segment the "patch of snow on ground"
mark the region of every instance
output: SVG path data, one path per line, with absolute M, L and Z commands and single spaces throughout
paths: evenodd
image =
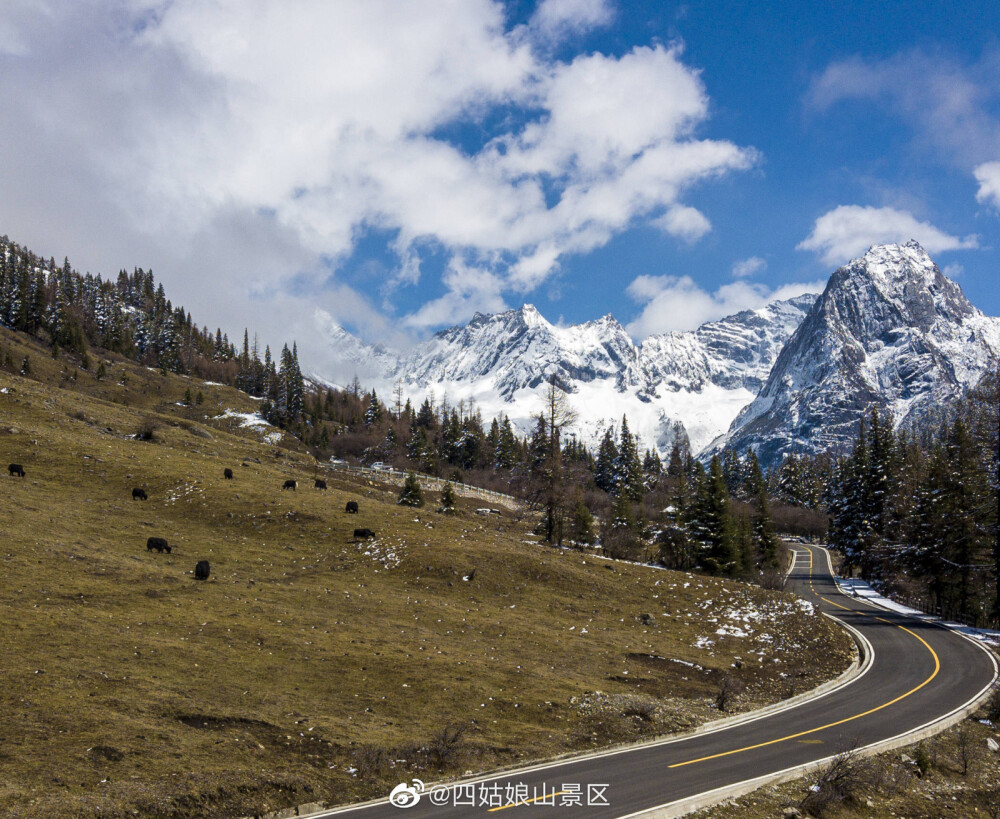
M 239 421 L 239 427 L 263 433 L 262 438 L 266 443 L 275 445 L 282 439 L 283 433 L 275 428 L 258 413 L 239 412 L 228 407 L 221 415 L 214 416 L 213 420 L 235 419 Z
M 1000 647 L 1000 631 L 973 628 L 960 623 L 946 621 L 934 615 L 930 615 L 915 609 L 896 602 L 881 595 L 866 582 L 860 579 L 852 578 L 836 578 L 842 592 L 850 596 L 867 601 L 894 612 L 911 616 L 922 620 L 938 622 L 949 628 L 987 644 Z

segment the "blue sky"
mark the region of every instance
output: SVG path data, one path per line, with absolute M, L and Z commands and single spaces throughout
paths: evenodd
M 980 308 L 996 316 L 1000 202 L 1000 8 L 997 3 L 617 3 L 610 0 L 547 0 L 543 2 L 323 0 L 57 0 L 44 9 L 29 0 L 7 0 L 0 12 L 0 231 L 46 255 L 67 255 L 78 268 L 113 275 L 120 267 L 150 266 L 192 313 L 237 335 L 248 324 L 274 345 L 292 336 L 317 370 L 334 358 L 324 338 L 332 322 L 371 340 L 400 345 L 473 315 L 533 302 L 551 321 L 581 322 L 612 312 L 636 337 L 676 329 L 819 286 L 836 266 L 876 242 L 918 238 Z

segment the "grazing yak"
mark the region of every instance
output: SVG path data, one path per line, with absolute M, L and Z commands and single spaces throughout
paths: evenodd
M 17 476 L 23 478 L 25 477 L 25 472 L 23 466 L 16 463 L 12 463 L 8 465 L 9 476 Z
M 314 489 L 327 490 L 327 485 L 325 480 L 316 478 L 314 484 Z
M 160 553 L 164 552 L 171 553 L 171 548 L 165 539 L 160 537 L 149 537 L 147 541 L 147 551 L 155 550 Z
M 355 501 L 348 501 L 346 505 L 346 513 L 359 513 L 359 508 L 358 503 Z
M 206 560 L 202 560 L 197 563 L 195 569 L 195 579 L 204 580 L 208 579 L 210 572 L 210 563 Z
M 224 479 L 231 480 L 234 478 L 234 474 L 232 468 L 224 468 Z
M 289 479 L 284 482 L 283 489 L 287 490 L 288 489 L 295 491 L 297 486 L 297 481 L 294 479 Z
M 132 488 L 132 500 L 140 500 L 145 501 L 149 499 L 145 490 L 141 488 Z
M 355 528 L 354 531 L 354 539 L 360 539 L 375 538 L 375 533 L 371 529 L 365 528 Z

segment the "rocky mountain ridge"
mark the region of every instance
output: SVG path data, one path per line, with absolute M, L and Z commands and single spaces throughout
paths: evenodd
M 532 304 L 493 315 L 476 314 L 467 324 L 444 329 L 403 355 L 364 344 L 337 326 L 331 327 L 330 342 L 356 362 L 361 381 L 384 392 L 401 382 L 404 392 L 418 402 L 428 395 L 476 404 L 486 417 L 505 414 L 524 431 L 530 430 L 546 380 L 557 374 L 579 416 L 574 432 L 595 449 L 605 429 L 625 416 L 643 444 L 667 456 L 677 437 L 687 438 L 694 452 L 706 455 L 729 446 L 741 453 L 754 448 L 765 465 L 776 465 L 786 453 L 845 448 L 856 432 L 858 420 L 876 406 L 898 425 L 912 423 L 931 409 L 948 403 L 977 381 L 1000 353 L 1000 320 L 983 315 L 939 269 L 918 243 L 879 245 L 832 273 L 822 296 L 804 295 L 700 325 L 696 330 L 650 336 L 637 346 L 616 318 L 609 315 L 580 325 L 560 326 L 548 322 Z

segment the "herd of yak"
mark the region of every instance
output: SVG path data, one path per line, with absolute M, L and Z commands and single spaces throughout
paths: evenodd
M 154 536 L 147 539 L 146 550 L 151 552 L 155 550 L 159 553 L 171 553 L 171 548 L 166 539 Z M 208 561 L 202 560 L 196 564 L 194 576 L 200 580 L 207 580 L 210 574 L 210 565 Z M 24 478 L 26 473 L 22 464 L 10 463 L 8 467 L 9 476 Z M 371 538 L 376 535 L 371 529 L 363 528 L 356 528 L 353 535 L 357 539 Z M 136 486 L 132 491 L 132 500 L 148 501 L 148 495 L 145 489 Z M 348 501 L 344 510 L 348 513 L 358 513 L 359 507 L 357 501 Z M 283 489 L 297 490 L 297 480 L 289 479 L 284 482 Z M 326 480 L 315 478 L 314 488 L 321 490 L 327 490 Z M 223 474 L 224 479 L 230 480 L 234 479 L 233 469 L 226 467 Z

